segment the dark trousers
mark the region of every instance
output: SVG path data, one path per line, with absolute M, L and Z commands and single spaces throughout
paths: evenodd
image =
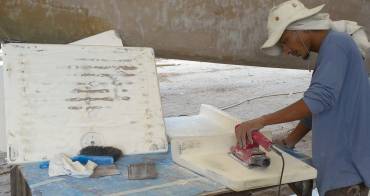
M 346 187 L 336 189 L 327 191 L 325 195 L 326 196 L 368 196 L 369 190 L 369 188 L 367 187 L 362 183 L 363 184 L 359 184 Z

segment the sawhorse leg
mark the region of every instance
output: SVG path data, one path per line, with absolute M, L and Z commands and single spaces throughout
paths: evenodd
M 289 186 L 297 196 L 312 196 L 313 184 L 313 180 L 308 180 L 304 181 L 298 182 L 288 184 Z

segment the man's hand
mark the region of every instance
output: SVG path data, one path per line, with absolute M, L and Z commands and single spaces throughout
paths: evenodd
M 250 144 L 252 141 L 251 135 L 253 131 L 257 131 L 268 125 L 290 122 L 296 120 L 302 119 L 311 115 L 311 113 L 308 107 L 302 99 L 295 103 L 288 106 L 276 112 L 263 116 L 259 118 L 241 123 L 235 130 L 236 139 L 239 145 L 245 147 L 248 139 Z
M 281 138 L 278 138 L 272 142 L 276 145 L 277 145 L 287 148 L 292 149 L 294 148 L 296 143 L 292 141 L 289 140 L 288 136 L 285 136 Z
M 235 132 L 236 139 L 238 143 L 239 146 L 246 147 L 246 146 L 248 143 L 252 143 L 252 138 L 251 136 L 254 131 L 257 131 L 263 128 L 264 126 L 264 121 L 263 117 L 261 117 L 259 118 L 243 122 L 236 127 Z
M 307 128 L 302 121 L 301 121 L 292 132 L 291 132 L 286 136 L 278 139 L 274 141 L 274 143 L 288 148 L 294 148 L 297 143 L 311 130 L 308 126 Z

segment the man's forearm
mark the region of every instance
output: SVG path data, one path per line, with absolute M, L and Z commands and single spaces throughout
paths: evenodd
M 301 121 L 294 130 L 290 133 L 289 134 L 283 141 L 283 143 L 287 146 L 292 148 L 307 134 L 310 130 L 310 128 L 307 128 Z
M 264 126 L 276 124 L 289 122 L 302 119 L 311 115 L 311 113 L 308 107 L 303 100 L 302 98 L 301 100 L 297 101 L 297 102 L 290 105 L 285 108 L 273 113 L 266 115 L 262 116 Z

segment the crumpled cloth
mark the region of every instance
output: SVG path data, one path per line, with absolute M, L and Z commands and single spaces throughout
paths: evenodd
M 73 162 L 70 157 L 62 153 L 55 156 L 50 160 L 48 173 L 50 177 L 65 175 L 66 175 L 78 178 L 82 178 L 89 177 L 93 174 L 94 170 L 97 166 L 97 164 L 91 161 L 88 161 L 86 165 L 82 165 L 81 163 L 77 161 Z

